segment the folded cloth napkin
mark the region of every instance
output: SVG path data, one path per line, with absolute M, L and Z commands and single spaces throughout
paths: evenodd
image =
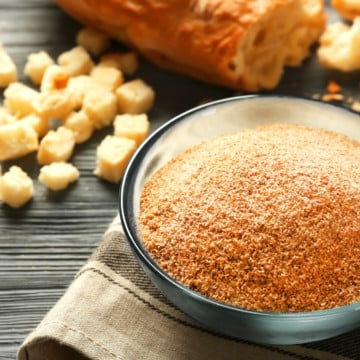
M 27 336 L 18 353 L 18 360 L 67 359 L 124 359 L 128 360 L 149 359 L 164 360 L 197 359 L 274 359 L 278 360 L 285 359 L 360 359 L 360 329 L 332 339 L 303 345 L 289 346 L 270 346 L 257 344 L 246 341 L 231 339 L 209 331 L 203 328 L 169 303 L 161 293 L 152 284 L 137 263 L 126 243 L 118 216 L 106 232 L 98 247 L 84 267 L 80 270 L 64 295 L 45 317 L 35 330 Z

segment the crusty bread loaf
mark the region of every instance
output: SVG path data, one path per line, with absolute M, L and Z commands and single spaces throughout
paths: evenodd
M 145 185 L 140 201 L 139 222 L 143 242 L 154 258 L 166 272 L 185 285 L 207 296 L 225 303 L 256 310 L 289 312 L 328 309 L 360 300 L 360 238 L 360 143 L 351 140 L 342 135 L 324 130 L 293 125 L 271 125 L 255 130 L 249 130 L 208 140 L 181 153 L 154 174 Z
M 166 0 L 105 0 L 101 1 L 91 0 L 55 0 L 63 9 L 80 21 L 103 31 L 112 37 L 139 50 L 142 54 L 160 67 L 178 71 L 208 82 L 243 90 L 269 89 L 275 87 L 281 78 L 284 66 L 298 66 L 309 53 L 310 46 L 317 40 L 324 28 L 325 18 L 322 0 L 174 0 L 170 1 Z
M 360 1 L 358 0 L 332 0 L 332 4 L 335 9 L 345 18 L 349 20 L 354 20 L 356 16 L 360 16 Z

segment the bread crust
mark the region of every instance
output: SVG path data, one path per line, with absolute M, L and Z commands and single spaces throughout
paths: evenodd
M 275 87 L 281 78 L 284 66 L 298 66 L 309 53 L 310 46 L 317 40 L 324 28 L 325 18 L 322 0 L 270 0 L 266 1 L 252 0 L 145 0 L 141 1 L 111 0 L 98 1 L 94 0 L 55 0 L 64 10 L 80 21 L 97 28 L 114 38 L 136 49 L 148 59 L 160 67 L 190 75 L 203 81 L 243 90 L 255 90 Z
M 357 17 L 360 16 L 360 3 L 359 1 L 351 0 L 332 0 L 332 5 L 345 19 L 349 20 L 353 20 Z

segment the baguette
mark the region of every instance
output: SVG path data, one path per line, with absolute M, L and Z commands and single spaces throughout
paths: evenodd
M 145 57 L 160 67 L 189 75 L 206 82 L 237 89 L 251 91 L 274 88 L 280 80 L 285 66 L 299 66 L 304 58 L 308 56 L 311 45 L 317 40 L 324 29 L 326 19 L 323 0 L 270 0 L 266 1 L 254 0 L 132 0 L 105 0 L 101 1 L 91 0 L 54 0 L 57 4 L 76 19 L 103 32 L 109 36 L 137 50 Z

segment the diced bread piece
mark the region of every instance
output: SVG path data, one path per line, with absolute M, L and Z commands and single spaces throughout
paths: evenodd
M 88 75 L 81 75 L 79 76 L 70 78 L 68 85 L 66 89 L 66 92 L 69 96 L 74 107 L 74 109 L 79 109 L 82 107 L 84 95 L 85 95 L 85 92 L 89 91 L 92 87 L 96 86 L 96 84 L 92 78 Z
M 102 87 L 90 89 L 85 95 L 83 101 L 83 105 L 82 110 L 86 113 L 93 125 L 95 129 L 100 129 L 111 124 L 116 116 L 117 110 L 117 98 L 113 93 L 109 91 L 105 91 Z
M 76 112 L 72 112 L 66 119 L 63 126 L 72 130 L 74 134 L 76 143 L 82 143 L 86 141 L 90 138 L 93 133 L 94 129 L 93 123 L 90 120 L 88 116 L 83 110 Z
M 57 191 L 66 189 L 71 183 L 76 181 L 79 177 L 79 172 L 77 168 L 73 165 L 69 163 L 63 162 L 55 162 L 44 166 L 40 169 L 40 173 L 38 179 L 42 183 L 47 187 L 52 190 Z
M 75 136 L 71 130 L 62 126 L 54 130 L 50 130 L 43 138 L 40 143 L 39 148 L 37 154 L 37 159 L 40 165 L 49 164 L 55 162 L 67 161 L 71 156 L 73 152 L 75 144 Z
M 4 202 L 10 206 L 14 208 L 18 208 L 22 206 L 30 200 L 33 196 L 34 192 L 34 188 L 33 183 L 31 179 L 20 167 L 16 166 L 11 166 L 9 170 L 4 174 L 0 178 L 0 199 Z
M 120 137 L 124 137 L 129 138 L 134 140 L 138 146 L 143 142 L 149 133 L 150 125 L 148 118 L 146 114 L 130 115 L 132 114 L 124 114 L 120 115 L 117 115 L 114 122 L 114 135 Z
M 25 155 L 37 150 L 39 145 L 38 142 L 38 135 L 34 129 L 30 124 L 23 123 L 20 121 L 15 122 L 0 126 L 0 161 L 8 160 L 18 158 Z
M 124 53 L 109 53 L 102 55 L 98 64 L 100 66 L 105 66 L 117 68 L 127 75 L 133 75 L 137 70 L 139 65 L 138 56 L 135 52 L 128 52 Z
M 57 60 L 58 64 L 63 67 L 69 72 L 71 76 L 86 75 L 90 72 L 94 65 L 94 64 L 89 54 L 83 46 L 77 46 L 67 51 L 60 54 Z
M 345 72 L 355 71 L 360 69 L 360 17 L 357 17 L 353 22 L 352 26 L 339 22 L 334 23 L 329 25 L 323 34 L 320 39 L 320 46 L 318 50 L 318 56 L 319 60 L 325 67 L 339 70 Z
M 40 88 L 40 92 L 49 92 L 55 90 L 62 90 L 66 88 L 69 80 L 71 76 L 70 72 L 64 67 L 57 65 L 49 65 L 46 69 L 43 76 Z
M 36 108 L 39 115 L 46 118 L 51 118 L 61 120 L 65 120 L 74 108 L 74 104 L 72 101 L 72 99 L 66 91 L 55 91 L 43 92 L 40 93 L 36 104 Z
M 39 86 L 41 84 L 43 76 L 46 70 L 49 66 L 54 64 L 54 61 L 47 52 L 43 51 L 38 52 L 29 54 L 27 58 L 27 61 L 24 68 L 24 74 L 29 77 L 34 84 Z
M 36 113 L 37 109 L 36 105 L 39 97 L 39 92 L 33 89 L 26 85 L 19 82 L 14 82 L 8 86 L 4 92 L 4 104 L 8 111 L 18 117 L 23 117 L 27 115 Z
M 91 78 L 99 85 L 112 92 L 114 92 L 118 87 L 124 83 L 124 79 L 121 70 L 116 69 L 116 68 L 100 66 L 95 66 L 92 70 L 90 74 Z
M 358 0 L 332 0 L 332 4 L 335 9 L 345 18 L 350 21 L 355 19 L 356 17 L 360 16 L 360 1 Z
M 99 55 L 108 48 L 110 44 L 110 40 L 107 35 L 93 28 L 85 27 L 79 31 L 76 37 L 76 43 L 82 46 L 90 52 L 95 55 Z
M 94 172 L 97 176 L 110 182 L 117 183 L 119 182 L 131 157 L 136 149 L 136 143 L 134 140 L 108 135 L 103 140 L 97 148 L 97 166 Z
M 10 85 L 12 83 L 17 81 L 18 77 L 17 69 L 15 64 L 9 55 L 4 48 L 2 43 L 0 41 L 0 87 L 6 87 Z
M 116 93 L 118 101 L 118 109 L 120 113 L 124 113 L 135 114 L 145 113 L 149 111 L 153 105 L 155 97 L 155 93 L 153 89 L 142 80 L 140 79 L 136 79 L 125 83 L 118 88 L 117 87 Z
M 40 116 L 36 114 L 31 114 L 20 119 L 19 122 L 23 123 L 28 124 L 33 127 L 33 128 L 36 132 L 40 138 L 42 137 L 49 131 L 50 125 L 48 118 Z

